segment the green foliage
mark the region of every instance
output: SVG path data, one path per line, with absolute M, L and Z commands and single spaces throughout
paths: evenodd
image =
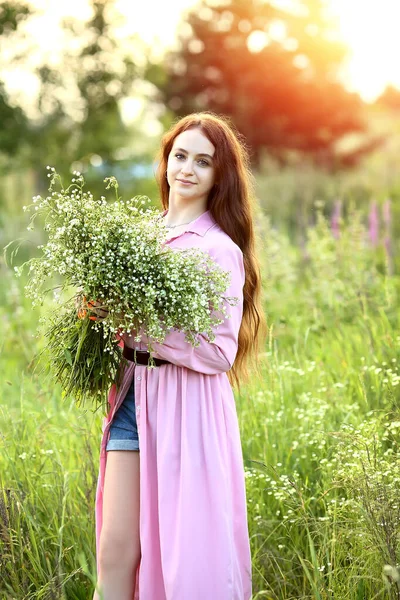
M 270 337 L 262 378 L 239 397 L 238 403 L 246 468 L 250 530 L 252 537 L 256 597 L 273 599 L 312 598 L 351 600 L 361 598 L 398 598 L 397 582 L 391 577 L 382 578 L 383 569 L 395 568 L 400 560 L 397 538 L 400 522 L 398 507 L 398 426 L 400 402 L 400 346 L 398 300 L 400 289 L 398 277 L 391 277 L 380 269 L 380 258 L 365 242 L 365 229 L 357 212 L 351 212 L 338 241 L 334 239 L 320 212 L 316 227 L 307 234 L 306 258 L 265 222 L 265 303 L 270 323 Z
M 90 166 L 93 155 L 112 167 L 120 160 L 121 151 L 127 152 L 137 140 L 137 127 L 127 124 L 122 117 L 121 100 L 134 95 L 133 84 L 143 75 L 145 48 L 138 36 L 132 36 L 121 41 L 116 33 L 121 19 L 115 0 L 91 0 L 92 16 L 84 23 L 80 17 L 66 19 L 62 25 L 62 34 L 66 40 L 61 56 L 61 64 L 55 65 L 44 58 L 31 74 L 38 78 L 39 94 L 33 96 L 28 119 L 26 106 L 11 107 L 0 83 L 0 116 L 3 127 L 0 137 L 0 149 L 9 169 L 9 162 L 5 159 L 15 155 L 15 164 L 28 166 L 38 172 L 47 163 L 63 164 L 67 170 L 72 163 L 80 163 L 81 170 Z M 7 25 L 8 36 L 4 41 L 4 49 L 13 56 L 13 65 L 17 67 L 27 61 L 27 55 L 22 52 L 17 53 L 18 37 L 15 33 L 20 16 L 28 17 L 35 14 L 33 9 L 25 13 L 19 3 L 6 3 L 0 9 L 0 28 Z M 129 154 L 139 160 L 148 159 L 147 150 L 141 151 L 137 143 Z M 69 171 L 62 170 L 63 176 Z
M 32 12 L 31 8 L 25 3 L 17 0 L 11 1 L 4 0 L 0 7 L 0 36 L 5 36 L 17 30 L 19 23 L 28 17 Z
M 104 332 L 101 326 L 96 328 L 94 323 L 89 318 L 77 319 L 77 311 L 74 302 L 69 302 L 69 310 L 57 310 L 50 313 L 45 321 L 46 325 L 45 336 L 47 343 L 42 354 L 37 357 L 38 364 L 42 366 L 42 372 L 49 372 L 53 380 L 61 385 L 63 397 L 73 398 L 78 406 L 90 403 L 96 406 L 102 406 L 106 413 L 108 392 L 112 384 L 116 382 L 118 369 L 121 363 L 122 355 L 114 334 L 109 331 Z
M 90 586 L 90 573 L 84 570 L 85 563 L 94 565 L 94 496 L 97 478 L 97 467 L 94 459 L 98 451 L 96 441 L 99 435 L 100 425 L 98 415 L 78 414 L 72 405 L 60 405 L 59 391 L 46 388 L 29 378 L 23 378 L 20 383 L 22 395 L 18 412 L 3 405 L 0 416 L 2 431 L 6 432 L 2 445 L 2 479 L 0 497 L 0 545 L 1 549 L 0 594 L 2 598 L 74 598 L 87 599 Z M 37 396 L 36 408 L 31 402 L 25 402 L 25 393 L 27 397 Z
M 112 165 L 116 160 L 115 153 L 128 142 L 132 133 L 122 121 L 119 102 L 130 93 L 132 85 L 138 73 L 130 54 L 120 47 L 114 33 L 111 20 L 115 4 L 113 0 L 101 1 L 94 0 L 90 3 L 94 13 L 82 31 L 82 23 L 77 19 L 66 20 L 64 24 L 65 34 L 80 44 L 78 52 L 65 48 L 63 55 L 63 64 L 61 69 L 45 64 L 41 65 L 38 70 L 41 86 L 38 106 L 44 117 L 30 128 L 31 143 L 37 150 L 32 160 L 36 169 L 42 168 L 43 164 L 59 162 L 67 165 L 74 161 L 83 161 L 87 164 L 94 153 Z M 77 110 L 72 114 L 66 100 L 65 93 L 66 85 L 71 86 L 71 80 L 78 95 L 75 101 Z M 43 144 L 43 140 L 47 140 L 52 145 Z
M 10 105 L 3 85 L 0 82 L 0 121 L 2 125 L 0 132 L 0 152 L 13 157 L 20 149 L 22 141 L 27 129 L 27 119 L 21 108 Z
M 386 114 L 376 114 L 375 110 L 371 110 L 370 123 L 382 132 L 387 128 L 391 128 L 393 135 L 386 151 L 372 154 L 364 160 L 363 164 L 352 170 L 334 173 L 328 173 L 305 161 L 282 167 L 270 157 L 264 156 L 262 168 L 257 174 L 257 186 L 256 190 L 262 210 L 269 218 L 273 227 L 287 234 L 294 244 L 305 248 L 308 228 L 314 227 L 317 221 L 317 204 L 321 202 L 321 211 L 326 219 L 330 222 L 339 202 L 341 206 L 341 217 L 349 222 L 354 210 L 359 211 L 362 223 L 367 227 L 371 207 L 375 201 L 378 208 L 378 232 L 377 261 L 381 270 L 388 259 L 384 246 L 384 238 L 388 237 L 392 246 L 392 255 L 391 260 L 398 265 L 400 231 L 400 179 L 395 165 L 400 148 L 399 141 L 400 121 Z M 384 205 L 388 199 L 391 203 L 391 221 L 386 226 L 384 216 Z M 378 126 L 378 117 L 383 120 L 384 125 Z
M 10 156 L 15 156 L 23 144 L 24 135 L 26 134 L 28 123 L 27 119 L 23 111 L 20 107 L 11 105 L 3 84 L 4 83 L 0 82 L 0 153 Z M 30 8 L 26 4 L 19 2 L 9 2 L 5 1 L 0 6 L 0 34 L 2 40 L 18 29 L 19 23 L 28 17 L 31 12 Z
M 315 600 L 398 599 L 399 529 L 399 468 L 400 346 L 398 300 L 400 279 L 383 271 L 379 255 L 363 243 L 364 231 L 359 213 L 353 211 L 342 225 L 343 237 L 335 241 L 321 213 L 315 229 L 308 234 L 308 257 L 266 221 L 258 223 L 263 240 L 264 301 L 271 329 L 260 378 L 241 391 L 237 403 L 244 458 L 253 566 L 253 600 Z M 0 552 L 3 560 L 0 581 L 0 594 L 6 598 L 42 598 L 51 593 L 56 597 L 89 598 L 95 580 L 94 499 L 101 425 L 99 413 L 92 415 L 60 400 L 60 388 L 30 374 L 26 367 L 41 341 L 31 337 L 39 314 L 29 310 L 21 288 L 3 267 L 4 286 L 0 306 L 4 335 L 1 349 L 0 380 L 3 401 L 0 412 L 0 490 Z

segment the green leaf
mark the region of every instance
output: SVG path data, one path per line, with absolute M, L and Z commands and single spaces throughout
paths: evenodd
M 68 364 L 71 366 L 73 365 L 73 362 L 71 352 L 66 348 L 65 347 L 64 352 L 65 358 Z

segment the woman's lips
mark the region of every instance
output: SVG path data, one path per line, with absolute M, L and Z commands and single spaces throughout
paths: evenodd
M 183 180 L 178 179 L 176 180 L 184 185 L 193 185 L 194 183 L 195 182 L 191 182 Z

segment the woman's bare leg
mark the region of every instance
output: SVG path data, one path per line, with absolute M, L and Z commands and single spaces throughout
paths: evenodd
M 102 591 L 103 600 L 132 600 L 135 587 L 135 574 L 140 558 L 139 511 L 140 504 L 139 461 L 139 451 L 124 451 L 108 451 L 104 484 L 103 505 L 103 521 L 99 546 L 99 569 L 97 589 Z M 92 600 L 100 600 L 101 596 L 97 590 Z

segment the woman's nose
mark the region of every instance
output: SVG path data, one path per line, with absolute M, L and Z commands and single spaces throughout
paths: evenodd
M 189 160 L 185 162 L 185 165 L 183 165 L 181 170 L 183 174 L 188 175 L 192 174 L 193 173 L 193 169 L 192 162 L 190 162 Z

